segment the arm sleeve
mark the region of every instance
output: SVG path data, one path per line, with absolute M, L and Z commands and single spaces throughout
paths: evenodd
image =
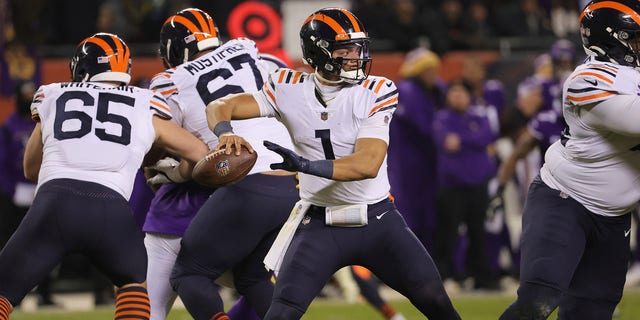
M 178 126 L 183 127 L 184 120 L 185 114 L 184 116 L 185 111 L 181 104 L 179 102 L 176 98 L 176 96 L 172 97 L 170 97 L 166 99 L 167 104 L 169 107 L 171 111 L 172 121 L 178 125 Z
M 159 94 L 154 92 L 149 102 L 150 104 L 150 108 L 154 113 L 162 118 L 167 120 L 172 119 L 171 110 L 163 96 Z M 141 90 L 146 90 L 145 88 Z
M 380 139 L 384 141 L 389 145 L 389 125 L 394 109 L 390 109 L 378 112 L 371 116 L 363 120 L 363 121 L 357 136 L 357 139 L 364 138 L 375 138 Z
M 626 95 L 616 95 L 589 107 L 578 107 L 581 109 L 576 111 L 584 124 L 596 128 L 609 130 L 622 135 L 631 136 L 640 136 L 640 96 Z
M 385 78 L 380 78 L 373 81 L 369 89 L 373 94 L 371 100 L 372 107 L 368 109 L 366 117 L 362 121 L 358 134 L 357 139 L 364 138 L 376 138 L 384 141 L 389 145 L 389 125 L 398 104 L 398 90 L 394 82 Z
M 42 104 L 43 101 L 45 97 L 45 88 L 44 86 L 40 86 L 34 95 L 34 97 L 30 107 L 32 120 L 33 119 L 39 122 L 40 120 L 40 112 L 39 108 Z
M 279 114 L 277 110 L 277 103 L 275 94 L 276 90 L 274 82 L 272 78 L 275 74 L 271 74 L 263 85 L 262 89 L 257 92 L 253 94 L 254 98 L 258 104 L 260 111 L 260 115 L 263 117 L 275 117 L 279 119 Z

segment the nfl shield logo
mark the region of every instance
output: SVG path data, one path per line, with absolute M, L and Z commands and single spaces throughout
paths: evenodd
M 230 172 L 230 168 L 228 160 L 224 160 L 219 162 L 216 164 L 216 169 L 218 173 L 219 176 L 223 177 L 229 174 Z
M 328 112 L 321 112 L 321 120 L 326 121 L 328 118 Z

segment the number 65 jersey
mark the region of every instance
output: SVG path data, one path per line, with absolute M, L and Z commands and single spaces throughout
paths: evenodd
M 69 83 L 56 83 L 39 87 L 31 106 L 32 118 L 40 120 L 44 147 L 42 164 L 38 178 L 38 187 L 49 180 L 67 178 L 98 183 L 115 190 L 128 200 L 132 191 L 135 174 L 155 139 L 156 134 L 152 122 L 152 116 L 157 115 L 163 118 L 171 119 L 170 110 L 163 98 L 149 90 L 131 86 L 116 86 L 95 82 L 73 82 Z

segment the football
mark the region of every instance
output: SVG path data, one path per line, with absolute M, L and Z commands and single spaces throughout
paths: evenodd
M 249 153 L 248 149 L 242 147 L 240 155 L 235 155 L 235 147 L 230 155 L 225 154 L 223 150 L 215 151 L 208 154 L 195 165 L 192 175 L 193 180 L 202 185 L 209 187 L 219 187 L 229 185 L 239 181 L 247 175 L 254 165 L 257 159 L 257 152 Z

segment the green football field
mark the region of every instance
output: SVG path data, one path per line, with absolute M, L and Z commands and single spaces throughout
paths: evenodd
M 513 300 L 513 296 L 494 294 L 464 294 L 452 299 L 463 320 L 496 320 L 500 314 Z M 334 300 L 324 300 L 318 299 L 312 305 L 303 319 L 308 320 L 373 320 L 384 319 L 375 310 L 363 303 L 350 305 Z M 102 307 L 91 311 L 84 312 L 50 311 L 23 312 L 18 310 L 11 315 L 12 320 L 33 320 L 37 319 L 44 320 L 84 320 L 88 319 L 103 320 L 113 319 L 113 307 Z M 623 299 L 619 305 L 614 320 L 631 320 L 640 319 L 640 288 L 625 291 Z M 411 304 L 404 300 L 395 300 L 391 304 L 404 314 L 407 319 L 426 319 Z M 191 319 L 187 312 L 183 309 L 173 309 L 167 320 L 184 320 Z M 556 319 L 554 315 L 549 319 Z

